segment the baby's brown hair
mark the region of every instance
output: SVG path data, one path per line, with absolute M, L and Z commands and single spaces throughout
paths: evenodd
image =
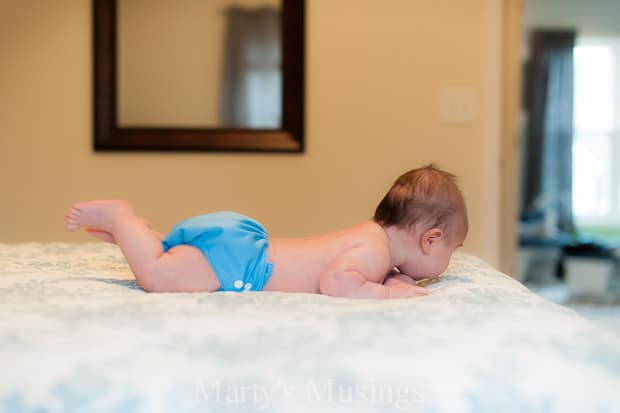
M 406 172 L 398 178 L 379 204 L 375 212 L 374 221 L 383 226 L 395 226 L 406 229 L 415 229 L 418 225 L 422 225 L 424 230 L 432 228 L 438 228 L 445 232 L 447 236 L 453 235 L 457 228 L 462 228 L 467 232 L 468 222 L 464 199 L 456 183 L 456 176 L 441 170 L 432 164 L 423 167 Z

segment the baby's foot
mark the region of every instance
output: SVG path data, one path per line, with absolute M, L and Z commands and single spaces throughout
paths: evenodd
M 116 244 L 116 241 L 113 235 L 109 232 L 99 230 L 92 228 L 85 228 L 85 231 L 90 235 L 103 241 L 111 243 Z
M 111 243 L 116 244 L 116 241 L 112 233 L 94 228 L 85 228 L 85 231 L 90 235 L 103 241 Z M 151 223 L 147 220 L 143 218 L 140 218 L 149 229 L 151 229 Z
M 81 227 L 89 228 L 111 233 L 114 222 L 120 215 L 132 214 L 131 206 L 127 202 L 114 200 L 99 200 L 74 204 L 65 215 L 65 220 L 67 225 L 67 229 L 71 231 L 77 230 Z

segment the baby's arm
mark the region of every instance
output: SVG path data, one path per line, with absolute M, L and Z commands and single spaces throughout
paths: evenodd
M 383 266 L 369 258 L 373 256 L 373 251 L 365 251 L 361 246 L 344 252 L 332 262 L 321 276 L 319 284 L 321 294 L 357 298 L 383 299 L 411 297 L 430 294 L 430 290 L 396 279 L 386 285 L 382 284 L 385 273 Z

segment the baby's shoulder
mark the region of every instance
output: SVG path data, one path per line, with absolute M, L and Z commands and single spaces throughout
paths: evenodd
M 373 222 L 366 222 L 356 226 L 354 229 L 355 233 L 353 235 L 355 240 L 354 245 L 349 251 L 359 262 L 363 262 L 368 274 L 373 273 L 384 276 L 390 270 L 391 259 L 389 243 L 389 239 L 381 226 Z
M 386 233 L 381 226 L 374 222 L 369 221 L 360 224 L 353 228 L 354 237 L 360 247 L 373 249 L 375 251 L 383 252 L 383 250 L 389 250 L 389 240 Z

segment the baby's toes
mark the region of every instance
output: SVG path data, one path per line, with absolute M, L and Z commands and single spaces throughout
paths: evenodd
M 80 227 L 79 218 L 79 211 L 78 211 L 74 208 L 70 208 L 66 213 L 64 217 L 65 222 L 68 230 L 72 231 L 77 229 Z
M 67 223 L 67 225 L 66 226 L 69 231 L 74 231 L 80 228 L 80 225 L 76 223 Z

